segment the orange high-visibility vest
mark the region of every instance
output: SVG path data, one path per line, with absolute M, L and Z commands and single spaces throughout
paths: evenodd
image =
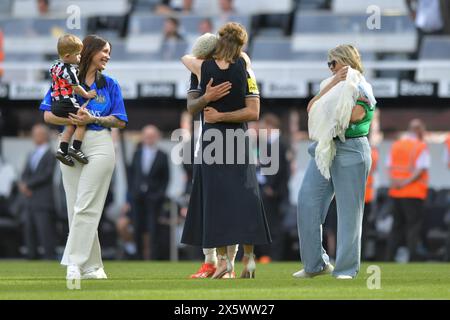
M 445 142 L 446 144 L 447 149 L 449 152 L 450 155 L 450 134 L 448 134 Z
M 450 134 L 448 134 L 445 142 L 446 143 L 447 153 L 449 158 L 449 162 L 448 164 L 449 170 L 450 168 Z
M 402 180 L 410 178 L 415 170 L 415 163 L 423 151 L 427 149 L 427 147 L 425 143 L 416 139 L 407 138 L 396 141 L 392 146 L 391 151 L 391 157 L 390 178 L 393 180 Z M 427 195 L 428 183 L 428 172 L 426 169 L 417 180 L 402 188 L 389 188 L 389 196 L 396 198 L 412 198 L 425 199 Z
M 365 203 L 369 203 L 373 201 L 374 195 L 374 188 L 373 183 L 374 185 L 374 179 L 373 174 L 375 171 L 377 167 L 379 156 L 378 150 L 377 149 L 373 147 L 371 150 L 372 165 L 369 173 L 366 185 L 365 198 Z

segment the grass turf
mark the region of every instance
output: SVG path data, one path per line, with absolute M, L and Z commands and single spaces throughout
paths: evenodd
M 172 263 L 166 262 L 105 262 L 105 270 L 108 274 L 109 280 L 86 280 L 81 282 L 81 290 L 67 290 L 65 278 L 65 269 L 56 262 L 0 261 L 0 299 L 178 299 L 182 300 L 225 299 L 343 299 L 450 299 L 450 264 L 440 263 L 406 264 L 372 263 L 381 267 L 381 289 L 369 290 L 366 282 L 370 275 L 367 271 L 368 264 L 363 264 L 357 278 L 353 280 L 337 280 L 328 275 L 310 279 L 295 279 L 290 275 L 301 266 L 297 263 L 274 263 L 257 266 L 256 279 L 215 280 L 203 279 L 191 280 L 186 277 L 198 268 L 199 263 L 187 262 Z M 237 263 L 236 272 L 242 271 L 242 265 Z

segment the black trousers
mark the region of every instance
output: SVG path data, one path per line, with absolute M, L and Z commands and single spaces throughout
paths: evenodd
M 144 233 L 148 233 L 150 238 L 150 247 L 151 259 L 155 259 L 157 256 L 157 229 L 158 225 L 157 221 L 161 209 L 162 201 L 157 201 L 144 197 L 136 197 L 132 203 L 132 219 L 134 232 L 134 236 L 139 260 L 143 258 L 143 237 Z
M 269 256 L 273 260 L 277 261 L 282 260 L 284 255 L 282 221 L 283 217 L 281 211 L 281 202 L 278 198 L 274 199 L 270 197 L 263 195 L 262 198 L 267 220 L 272 238 L 272 244 L 260 245 L 256 246 L 255 250 L 256 256 Z
M 409 251 L 410 257 L 410 261 L 416 261 L 420 259 L 417 250 L 420 241 L 423 222 L 423 213 L 424 201 L 420 199 L 408 198 L 391 198 L 393 202 L 393 224 L 388 243 L 388 252 L 387 257 L 390 261 L 394 259 L 397 249 L 400 245 L 405 244 Z
M 24 231 L 25 231 L 24 237 L 26 246 L 28 250 L 28 259 L 36 259 L 40 256 L 37 249 L 40 244 L 44 249 L 43 258 L 49 260 L 55 259 L 56 238 L 55 221 L 51 210 L 29 208 L 26 210 Z

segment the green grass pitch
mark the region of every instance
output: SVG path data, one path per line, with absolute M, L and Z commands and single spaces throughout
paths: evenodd
M 256 279 L 237 279 L 219 280 L 203 279 L 191 280 L 186 277 L 198 268 L 200 262 L 105 262 L 105 270 L 108 275 L 109 280 L 81 280 L 81 290 L 69 290 L 66 285 L 64 268 L 56 262 L 0 261 L 0 299 L 167 299 L 194 300 L 213 299 L 217 300 L 232 299 L 270 300 L 275 299 L 450 299 L 450 264 L 446 263 L 397 264 L 383 263 L 364 263 L 357 278 L 353 280 L 337 280 L 328 275 L 310 279 L 295 279 L 290 275 L 301 267 L 298 263 L 274 263 L 257 266 Z M 372 275 L 366 272 L 369 265 L 378 265 L 381 271 L 381 289 L 368 289 L 367 280 Z M 238 262 L 235 270 L 239 273 L 242 269 L 242 265 Z

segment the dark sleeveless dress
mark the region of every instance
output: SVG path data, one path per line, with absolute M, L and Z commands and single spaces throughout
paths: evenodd
M 249 244 L 257 245 L 271 243 L 271 238 L 262 202 L 256 177 L 256 166 L 249 163 L 248 140 L 247 138 L 245 148 L 237 147 L 235 143 L 233 164 L 227 164 L 227 153 L 224 146 L 232 139 L 226 139 L 226 130 L 247 130 L 247 123 L 206 123 L 202 122 L 202 137 L 210 130 L 218 130 L 222 133 L 223 141 L 223 164 L 216 163 L 208 164 L 203 161 L 194 167 L 192 191 L 181 242 L 187 244 L 210 248 L 239 244 Z M 227 81 L 232 83 L 231 93 L 219 100 L 208 105 L 221 112 L 231 112 L 245 107 L 245 97 L 250 95 L 247 80 L 248 75 L 244 59 L 240 58 L 225 70 L 221 70 L 214 60 L 207 60 L 203 62 L 201 69 L 201 90 L 203 95 L 208 82 L 212 77 L 214 86 Z M 237 154 L 245 152 L 246 164 L 236 164 Z M 211 142 L 200 139 L 199 150 L 200 155 Z M 202 113 L 200 119 L 204 119 Z

